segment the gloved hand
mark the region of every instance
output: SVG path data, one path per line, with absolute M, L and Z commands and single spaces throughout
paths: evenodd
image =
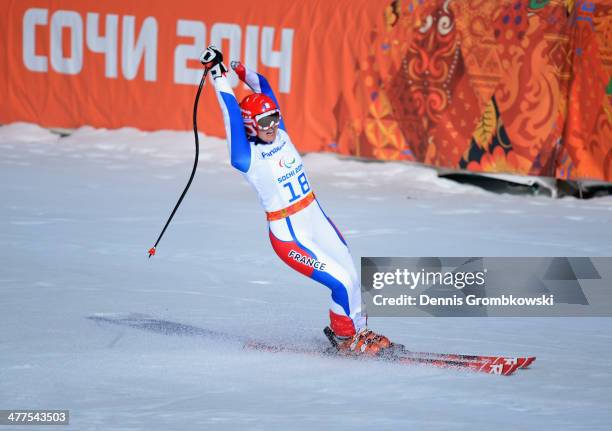
M 200 56 L 200 61 L 204 66 L 211 74 L 215 78 L 227 72 L 227 68 L 223 63 L 223 56 L 221 52 L 214 45 L 210 45 Z

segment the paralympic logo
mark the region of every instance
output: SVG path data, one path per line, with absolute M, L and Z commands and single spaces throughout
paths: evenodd
M 279 165 L 280 167 L 284 167 L 288 169 L 292 168 L 293 164 L 294 166 L 296 162 L 295 156 L 290 162 L 285 161 L 284 157 L 279 160 Z

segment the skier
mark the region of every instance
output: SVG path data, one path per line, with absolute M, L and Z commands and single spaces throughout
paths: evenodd
M 330 323 L 331 331 L 325 330 L 332 343 L 340 352 L 347 354 L 376 354 L 392 345 L 387 337 L 377 334 L 366 328 L 366 319 L 361 309 L 361 296 L 360 285 L 354 264 L 346 243 L 340 232 L 326 215 L 311 189 L 300 155 L 292 143 L 285 126 L 277 100 L 267 80 L 261 75 L 248 69 L 239 62 L 231 62 L 231 66 L 240 79 L 248 85 L 253 92 L 238 103 L 226 77 L 227 68 L 223 63 L 222 53 L 211 44 L 202 54 L 200 60 L 211 76 L 223 115 L 232 166 L 240 171 L 257 192 L 269 223 L 269 236 L 272 246 L 278 257 L 295 270 L 327 286 L 331 291 Z

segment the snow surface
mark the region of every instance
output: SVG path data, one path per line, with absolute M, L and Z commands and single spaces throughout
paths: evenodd
M 199 170 L 190 191 L 152 259 L 146 257 L 186 181 L 193 163 L 193 133 L 81 129 L 64 139 L 34 125 L 18 123 L 0 127 L 0 260 L 0 408 L 71 409 L 71 430 L 307 429 L 532 430 L 612 430 L 611 372 L 612 318 L 371 318 L 369 326 L 416 350 L 537 355 L 534 367 L 507 378 L 420 366 L 403 367 L 387 364 L 244 350 L 235 337 L 255 337 L 271 341 L 287 340 L 314 345 L 325 343 L 321 330 L 327 322 L 328 290 L 291 270 L 276 258 L 268 242 L 265 218 L 249 185 L 229 167 L 224 140 L 202 136 Z M 339 159 L 334 155 L 308 154 L 304 159 L 311 182 L 323 206 L 348 239 L 356 262 L 362 256 L 612 256 L 612 198 L 580 200 L 497 195 L 439 178 L 432 169 L 400 163 L 366 163 Z M 110 316 L 137 313 L 202 329 L 179 336 L 101 323 L 87 318 L 102 313 Z M 228 334 L 227 339 L 201 335 L 208 330 Z

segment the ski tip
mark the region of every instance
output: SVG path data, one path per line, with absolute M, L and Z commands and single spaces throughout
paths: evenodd
M 535 355 L 534 357 L 530 357 L 524 358 L 524 360 L 522 364 L 520 364 L 520 368 L 525 369 L 523 368 L 528 368 L 536 359 Z
M 517 357 L 519 358 L 514 358 L 515 361 L 518 366 L 518 368 L 523 369 L 527 368 L 535 361 L 536 357 Z
M 155 255 L 156 251 L 156 249 L 157 248 L 153 247 L 148 251 L 149 255 L 148 257 L 150 258 Z

